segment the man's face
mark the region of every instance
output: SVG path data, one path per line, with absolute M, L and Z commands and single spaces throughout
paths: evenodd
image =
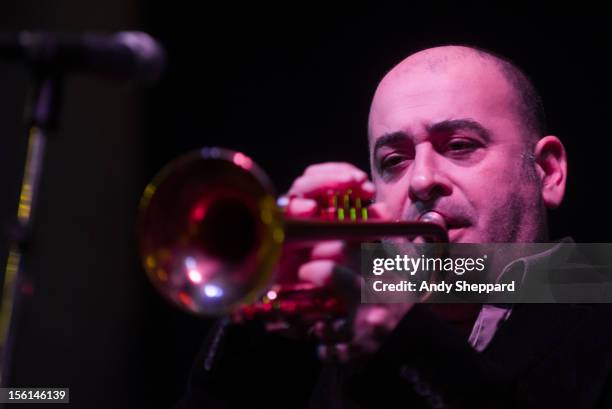
M 369 125 L 372 172 L 377 191 L 377 200 L 386 203 L 393 218 L 403 220 L 415 220 L 429 210 L 437 211 L 446 221 L 451 242 L 525 242 L 537 240 L 541 229 L 544 212 L 537 175 L 524 136 L 524 132 L 514 104 L 515 98 L 512 88 L 493 63 L 472 55 L 454 62 L 435 65 L 428 61 L 406 61 L 385 77 L 378 89 L 372 104 Z

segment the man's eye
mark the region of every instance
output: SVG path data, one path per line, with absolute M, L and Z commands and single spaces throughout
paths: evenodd
M 388 171 L 392 170 L 400 165 L 408 159 L 405 156 L 401 155 L 393 154 L 395 155 L 390 155 L 384 158 L 381 162 L 381 169 L 384 171 Z
M 462 154 L 466 154 L 478 149 L 479 145 L 474 141 L 467 139 L 453 139 L 447 143 L 445 147 L 445 151 L 451 154 L 455 155 Z

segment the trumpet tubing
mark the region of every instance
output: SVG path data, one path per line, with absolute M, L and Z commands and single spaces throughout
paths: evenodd
M 184 310 L 199 315 L 219 315 L 235 312 L 242 306 L 252 304 L 272 288 L 273 272 L 284 243 L 290 241 L 310 241 L 336 239 L 351 240 L 372 240 L 387 236 L 428 236 L 434 241 L 447 242 L 447 232 L 438 222 L 382 222 L 367 220 L 367 213 L 361 213 L 361 203 L 357 199 L 355 207 L 346 207 L 348 215 L 341 221 L 286 218 L 276 203 L 276 196 L 269 178 L 250 158 L 242 153 L 220 148 L 204 148 L 180 157 L 164 167 L 146 188 L 140 201 L 138 227 L 139 248 L 144 267 L 151 282 L 163 296 Z M 274 300 L 268 300 L 272 306 L 249 310 L 260 312 L 274 307 Z M 305 299 L 304 292 L 299 292 L 301 299 Z

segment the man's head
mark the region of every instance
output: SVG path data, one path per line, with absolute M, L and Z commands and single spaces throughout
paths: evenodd
M 557 137 L 546 136 L 542 110 L 538 95 L 527 78 L 512 64 L 487 52 L 463 46 L 448 46 L 429 49 L 411 55 L 391 70 L 380 83 L 373 99 L 369 120 L 369 140 L 373 179 L 377 189 L 377 200 L 386 203 L 393 217 L 411 221 L 430 210 L 438 211 L 447 221 L 451 242 L 518 242 L 541 241 L 546 239 L 546 209 L 558 206 L 563 199 L 567 171 L 564 147 Z

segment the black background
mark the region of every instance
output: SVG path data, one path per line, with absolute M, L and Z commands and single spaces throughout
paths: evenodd
M 579 242 L 610 242 L 607 195 L 609 189 L 610 27 L 598 14 L 528 17 L 457 6 L 426 10 L 377 6 L 336 12 L 303 4 L 294 10 L 228 7 L 223 11 L 190 8 L 187 3 L 106 2 L 83 4 L 27 1 L 3 6 L 1 30 L 39 29 L 73 31 L 147 30 L 168 48 L 168 70 L 156 88 L 146 89 L 80 76 L 66 82 L 61 128 L 49 141 L 40 206 L 34 235 L 32 272 L 36 280 L 34 296 L 25 308 L 15 356 L 15 384 L 22 386 L 69 386 L 74 407 L 130 407 L 137 403 L 151 407 L 168 407 L 182 392 L 190 364 L 211 321 L 186 315 L 163 303 L 145 279 L 136 255 L 134 223 L 138 198 L 148 179 L 165 163 L 180 153 L 206 145 L 222 146 L 246 152 L 269 173 L 279 191 L 284 191 L 309 163 L 332 160 L 349 161 L 367 169 L 366 121 L 370 98 L 381 75 L 408 54 L 429 46 L 453 43 L 474 44 L 506 56 L 525 69 L 541 92 L 548 115 L 550 130 L 564 141 L 569 155 L 569 179 L 565 204 L 551 215 L 552 237 L 571 235 Z M 27 88 L 27 73 L 22 65 L 5 62 L 0 63 L 0 161 L 1 223 L 5 232 L 14 214 L 25 145 L 21 114 Z M 3 256 L 7 244 L 6 235 L 0 241 Z M 306 377 L 297 370 L 292 381 Z

